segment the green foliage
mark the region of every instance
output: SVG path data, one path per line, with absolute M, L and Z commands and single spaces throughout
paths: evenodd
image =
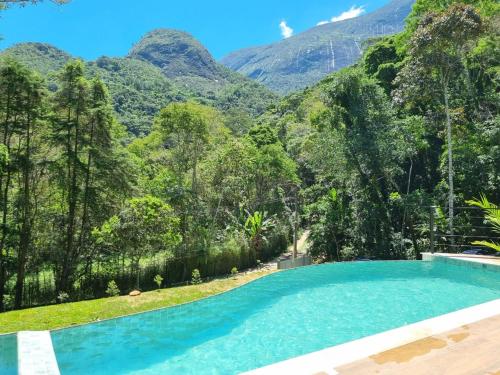
M 278 142 L 278 138 L 274 132 L 269 126 L 264 125 L 262 126 L 256 126 L 250 129 L 248 133 L 250 138 L 254 144 L 258 147 L 274 144 Z
M 124 289 L 157 289 L 162 282 L 156 275 L 168 275 L 169 283 L 200 281 L 204 277 L 232 274 L 267 261 L 287 250 L 295 221 L 310 229 L 311 253 L 317 261 L 341 261 L 364 257 L 383 259 L 415 259 L 429 246 L 428 206 L 439 206 L 435 217 L 437 241 L 450 231 L 450 190 L 457 205 L 482 192 L 493 201 L 499 200 L 500 131 L 498 75 L 498 33 L 493 12 L 486 16 L 484 9 L 438 2 L 432 14 L 422 15 L 408 37 L 401 35 L 374 41 L 358 66 L 338 71 L 316 85 L 275 102 L 270 92 L 214 63 L 206 51 L 185 34 L 161 31 L 148 36 L 126 59 L 102 58 L 93 63 L 70 61 L 71 57 L 47 45 L 20 45 L 5 52 L 29 61 L 30 69 L 4 57 L 0 61 L 0 296 L 11 296 L 15 308 L 52 302 L 64 291 L 75 300 L 104 296 L 103 286 L 114 280 Z M 466 234 L 472 223 L 466 215 L 457 215 L 456 234 Z M 453 188 L 448 177 L 450 149 L 453 149 Z M 183 44 L 197 59 L 174 52 Z M 115 113 L 131 132 L 142 137 L 133 139 L 115 117 Z M 0 297 L 0 310 L 11 307 L 11 302 Z M 29 69 L 42 71 L 46 82 Z
M 192 272 L 191 279 L 191 284 L 196 285 L 197 285 L 202 283 L 202 280 L 200 272 L 198 269 L 194 269 Z
M 131 267 L 137 278 L 135 287 L 139 288 L 140 262 L 143 257 L 159 252 L 169 251 L 180 242 L 181 238 L 178 231 L 179 225 L 179 220 L 175 215 L 170 205 L 165 203 L 160 199 L 149 195 L 139 198 L 133 198 L 128 201 L 123 209 L 117 216 L 113 216 L 104 223 L 100 229 L 95 229 L 93 233 L 97 243 L 108 246 L 110 250 L 110 256 L 125 254 L 131 261 Z
M 57 300 L 60 303 L 65 303 L 69 298 L 69 294 L 65 292 L 62 291 L 58 293 Z
M 234 266 L 231 270 L 231 275 L 234 277 L 236 277 L 238 273 L 238 269 L 235 267 Z
M 161 287 L 161 285 L 164 279 L 163 278 L 161 275 L 156 275 L 153 280 L 158 287 L 159 290 Z
M 478 207 L 482 209 L 485 217 L 485 221 L 491 226 L 494 233 L 500 234 L 500 208 L 496 205 L 490 202 L 484 194 L 481 194 L 480 199 L 467 200 L 466 203 L 472 206 Z M 475 241 L 471 243 L 474 245 L 479 245 L 488 247 L 497 251 L 500 251 L 500 244 L 489 241 Z
M 114 297 L 120 295 L 120 291 L 115 281 L 113 280 L 112 280 L 108 282 L 106 291 L 106 295 L 109 297 Z
M 85 62 L 86 78 L 99 78 L 108 86 L 117 118 L 124 125 L 132 136 L 143 136 L 149 133 L 154 118 L 162 108 L 173 102 L 192 100 L 227 111 L 237 112 L 244 116 L 256 116 L 261 114 L 273 103 L 277 100 L 277 96 L 263 86 L 239 75 L 216 63 L 206 50 L 188 34 L 170 30 L 157 30 L 148 34 L 135 45 L 128 57 L 100 57 L 95 61 Z M 59 82 L 55 72 L 63 68 L 73 57 L 67 53 L 50 45 L 41 43 L 22 43 L 14 46 L 2 52 L 0 56 L 10 57 L 39 72 L 47 78 L 49 88 L 53 91 L 57 90 Z

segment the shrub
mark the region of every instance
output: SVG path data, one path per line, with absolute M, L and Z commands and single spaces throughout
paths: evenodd
M 194 269 L 192 272 L 192 279 L 191 281 L 193 285 L 201 284 L 202 282 L 200 271 L 198 269 Z
M 231 274 L 235 279 L 236 277 L 236 276 L 238 273 L 238 269 L 235 267 L 234 266 L 231 270 Z
M 354 259 L 359 255 L 359 251 L 356 250 L 353 246 L 349 245 L 345 245 L 341 248 L 340 253 L 341 259 L 345 261 L 349 261 Z
M 14 306 L 14 298 L 13 296 L 9 294 L 5 294 L 4 296 L 3 294 L 3 299 L 4 305 L 6 310 L 9 310 L 13 308 Z
M 63 303 L 67 301 L 69 298 L 69 294 L 65 292 L 61 291 L 57 297 L 57 301 L 58 299 L 59 303 Z
M 159 290 L 161 287 L 161 285 L 164 279 L 163 278 L 161 275 L 156 275 L 153 280 L 157 285 Z
M 118 296 L 120 293 L 120 291 L 115 281 L 113 280 L 112 280 L 108 282 L 108 285 L 106 291 L 106 295 L 108 295 L 110 297 Z

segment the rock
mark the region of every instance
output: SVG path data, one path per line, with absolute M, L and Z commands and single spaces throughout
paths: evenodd
M 134 290 L 130 292 L 129 295 L 130 296 L 137 296 L 141 295 L 141 291 L 137 290 Z

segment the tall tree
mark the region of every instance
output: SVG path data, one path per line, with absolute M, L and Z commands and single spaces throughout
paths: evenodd
M 77 224 L 77 205 L 79 201 L 80 187 L 82 172 L 82 164 L 79 157 L 83 143 L 83 135 L 85 119 L 88 115 L 89 84 L 84 77 L 84 68 L 81 60 L 67 63 L 60 76 L 61 89 L 55 95 L 55 114 L 53 124 L 53 138 L 55 146 L 59 148 L 61 157 L 56 160 L 57 180 L 60 186 L 62 200 L 60 204 L 61 215 L 59 224 L 64 234 L 60 241 L 61 251 L 56 256 L 58 265 L 56 275 L 57 292 L 63 291 L 68 292 L 71 288 L 73 274 L 78 252 L 75 235 Z
M 408 95 L 413 95 L 417 92 L 433 90 L 440 92 L 440 102 L 444 107 L 445 118 L 448 162 L 448 186 L 449 226 L 450 236 L 454 235 L 454 228 L 453 224 L 455 199 L 454 186 L 452 127 L 452 119 L 450 105 L 450 87 L 455 80 L 467 73 L 464 65 L 467 50 L 471 48 L 471 41 L 477 39 L 483 29 L 481 18 L 472 6 L 460 5 L 453 5 L 441 13 L 428 13 L 420 22 L 410 41 L 410 47 L 406 65 L 399 74 L 397 81 L 400 86 L 396 94 L 396 98 Z
M 24 102 L 23 119 L 19 124 L 17 131 L 19 150 L 18 158 L 20 181 L 18 205 L 19 227 L 19 241 L 17 259 L 17 267 L 15 293 L 15 307 L 20 308 L 22 303 L 26 265 L 32 244 L 32 231 L 33 223 L 35 219 L 33 211 L 33 194 L 35 179 L 35 159 L 34 155 L 36 144 L 40 142 L 36 139 L 40 132 L 39 128 L 45 108 L 44 107 L 45 92 L 42 81 L 39 78 L 28 72 L 26 81 L 24 83 Z
M 52 139 L 59 153 L 54 162 L 56 181 L 59 185 L 61 202 L 59 206 L 60 218 L 58 224 L 64 234 L 59 243 L 61 250 L 55 257 L 56 261 L 57 290 L 69 292 L 76 277 L 75 273 L 80 262 L 86 259 L 91 262 L 88 252 L 90 251 L 90 236 L 92 227 L 101 224 L 108 214 L 105 209 L 112 208 L 112 202 L 121 190 L 128 189 L 127 176 L 122 174 L 123 156 L 116 150 L 118 146 L 114 140 L 114 135 L 117 131 L 108 93 L 103 83 L 98 78 L 90 82 L 85 79 L 83 65 L 79 60 L 67 64 L 60 77 L 60 89 L 55 96 L 55 112 L 52 123 Z
M 0 239 L 0 310 L 4 309 L 3 300 L 7 278 L 7 261 L 13 257 L 13 249 L 17 250 L 16 267 L 15 306 L 20 308 L 22 301 L 25 269 L 32 242 L 32 226 L 33 216 L 32 212 L 33 152 L 34 135 L 37 131 L 42 113 L 45 94 L 42 82 L 38 77 L 21 65 L 13 61 L 6 61 L 0 69 L 0 111 L 2 118 L 2 168 L 0 176 L 2 223 Z M 14 186 L 16 176 L 20 176 L 18 185 Z

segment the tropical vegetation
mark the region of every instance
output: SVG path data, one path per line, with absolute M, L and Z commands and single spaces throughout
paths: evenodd
M 226 78 L 226 85 L 215 92 L 206 85 L 194 93 L 193 88 L 208 77 L 195 76 L 188 61 L 182 61 L 182 73 L 189 88 L 187 95 L 173 96 L 179 86 L 171 67 L 150 63 L 159 57 L 152 46 L 166 35 L 187 44 L 185 35 L 154 31 L 123 60 L 103 58 L 91 64 L 65 57 L 57 67 L 43 70 L 25 63 L 21 53 L 3 54 L 0 63 L 0 311 L 63 302 L 69 302 L 127 293 L 133 289 L 151 290 L 180 283 L 191 283 L 193 288 L 212 276 L 233 274 L 278 256 L 287 248 L 298 226 L 310 228 L 311 253 L 316 261 L 343 261 L 357 258 L 414 259 L 429 246 L 429 214 L 435 215 L 438 237 L 448 250 L 457 251 L 471 241 L 459 236 L 466 233 L 494 237 L 492 229 L 473 225 L 478 220 L 460 207 L 481 193 L 493 202 L 500 202 L 499 31 L 499 5 L 494 0 L 442 1 L 417 0 L 402 33 L 373 40 L 359 63 L 330 75 L 314 86 L 281 98 L 217 65 L 205 65 L 205 74 Z M 144 117 L 143 112 L 152 91 L 159 95 Z M 138 69 L 145 74 L 143 87 L 132 75 Z M 148 80 L 148 71 L 163 80 L 158 85 Z M 485 209 L 485 199 L 472 204 Z M 494 228 L 497 218 L 485 215 Z M 107 72 L 95 75 L 96 65 Z M 197 49 L 208 64 L 211 58 Z

